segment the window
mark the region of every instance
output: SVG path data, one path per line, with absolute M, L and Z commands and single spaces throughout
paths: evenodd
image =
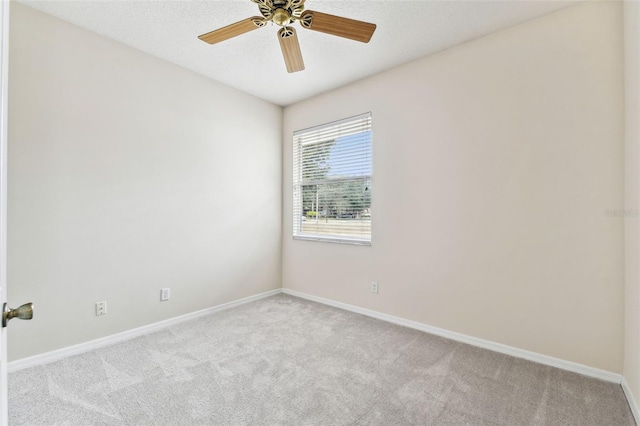
M 371 188 L 372 166 L 371 156 L 372 148 L 371 113 L 361 115 L 307 129 L 294 132 L 293 139 L 293 211 L 293 238 L 300 239 L 371 245 Z

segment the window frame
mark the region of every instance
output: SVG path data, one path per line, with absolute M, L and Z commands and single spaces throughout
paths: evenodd
M 293 214 L 292 223 L 293 224 L 293 240 L 313 241 L 354 245 L 371 246 L 373 238 L 373 222 L 371 213 L 373 205 L 372 187 L 373 179 L 373 139 L 372 112 L 367 112 L 361 114 L 307 128 L 294 131 L 292 141 L 293 201 L 292 206 Z M 339 182 L 353 181 L 365 180 L 369 194 L 369 217 L 371 229 L 368 236 L 362 237 L 347 235 L 326 234 L 305 232 L 301 229 L 303 222 L 302 217 L 304 210 L 302 196 L 303 186 L 325 183 L 329 184 Z M 368 175 L 322 180 L 315 180 L 311 183 L 306 183 L 302 177 L 304 171 L 302 163 L 301 148 L 302 143 L 298 135 L 309 135 L 322 130 L 358 121 L 366 121 L 365 130 L 353 134 L 369 132 L 369 148 L 366 154 L 370 173 Z M 349 133 L 335 137 L 347 137 Z

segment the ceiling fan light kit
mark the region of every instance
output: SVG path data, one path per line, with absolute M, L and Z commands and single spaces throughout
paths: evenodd
M 376 28 L 375 24 L 308 10 L 304 10 L 305 0 L 250 0 L 256 3 L 262 16 L 257 16 L 249 18 L 199 36 L 199 39 L 210 44 L 218 43 L 265 26 L 269 21 L 283 28 L 278 31 L 278 37 L 287 70 L 290 73 L 304 70 L 304 64 L 295 28 L 288 26 L 299 20 L 302 28 L 337 36 L 365 43 L 369 42 Z

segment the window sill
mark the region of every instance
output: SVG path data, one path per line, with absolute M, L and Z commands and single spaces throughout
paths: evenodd
M 314 241 L 329 243 L 347 244 L 352 245 L 371 246 L 371 241 L 362 239 L 352 238 L 348 238 L 332 236 L 310 235 L 293 235 L 293 240 Z

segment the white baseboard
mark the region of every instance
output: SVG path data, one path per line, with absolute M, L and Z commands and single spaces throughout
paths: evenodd
M 631 411 L 635 419 L 636 424 L 640 425 L 640 411 L 638 405 L 630 388 L 624 376 L 622 376 L 621 383 L 622 388 L 628 401 Z
M 577 363 L 510 346 L 474 337 L 391 315 L 328 299 L 288 289 L 282 288 L 283 293 L 357 313 L 392 323 L 422 331 L 482 348 L 562 369 L 606 381 L 620 384 L 622 376 L 618 374 Z
M 9 373 L 33 366 L 40 365 L 56 361 L 66 357 L 90 351 L 94 349 L 111 345 L 115 343 L 148 334 L 173 325 L 241 305 L 281 293 L 282 289 L 276 289 L 212 307 L 165 320 L 119 333 L 94 340 L 33 356 L 9 362 L 7 368 Z
M 8 372 L 16 371 L 33 366 L 49 363 L 67 357 L 137 337 L 186 321 L 278 294 L 283 293 L 353 312 L 454 340 L 497 352 L 570 371 L 614 383 L 622 384 L 635 416 L 639 411 L 634 399 L 629 397 L 631 393 L 619 374 L 572 362 L 510 346 L 466 335 L 414 321 L 340 302 L 284 288 L 262 293 L 234 301 L 169 319 L 76 345 L 14 361 L 8 363 Z

